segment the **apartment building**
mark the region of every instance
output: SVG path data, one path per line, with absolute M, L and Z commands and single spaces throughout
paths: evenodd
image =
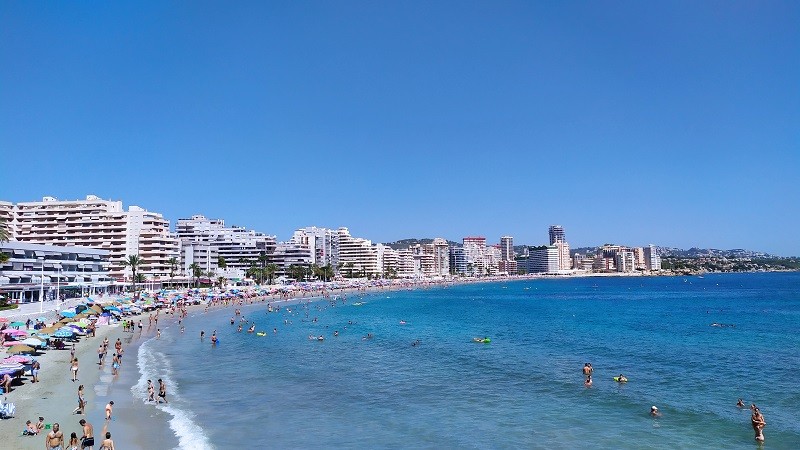
M 19 202 L 14 207 L 15 241 L 58 246 L 79 246 L 103 250 L 109 252 L 109 272 L 111 277 L 119 281 L 130 280 L 131 271 L 121 263 L 131 255 L 137 255 L 144 260 L 138 271 L 147 278 L 167 277 L 170 271 L 169 259 L 178 256 L 179 247 L 177 237 L 169 231 L 169 222 L 159 213 L 151 212 L 137 206 L 131 206 L 125 212 L 121 201 L 105 200 L 90 194 L 83 200 L 59 200 L 53 197 L 44 197 L 40 202 Z
M 347 227 L 341 227 L 337 230 L 338 240 L 338 261 L 337 268 L 340 274 L 357 274 L 363 277 L 368 277 L 379 276 L 383 268 L 378 266 L 378 253 L 376 248 L 370 240 L 360 238 L 352 237 Z

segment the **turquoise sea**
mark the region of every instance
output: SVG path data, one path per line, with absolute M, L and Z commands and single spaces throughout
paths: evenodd
M 800 379 L 800 273 L 757 273 L 753 274 L 711 274 L 701 277 L 571 278 L 469 284 L 410 291 L 381 292 L 332 302 L 323 300 L 283 307 L 279 312 L 267 313 L 265 304 L 242 307 L 243 315 L 268 336 L 240 333 L 229 323 L 233 309 L 196 313 L 185 321 L 185 334 L 175 324 L 165 328 L 161 340 L 150 339 L 138 349 L 139 383 L 132 392 L 142 397 L 146 378 L 167 380 L 171 404 L 159 407 L 174 416 L 171 425 L 184 448 L 549 448 L 738 448 L 800 449 Z M 759 405 L 767 420 L 765 445 L 754 442 L 748 411 L 734 406 L 739 397 Z M 594 386 L 585 389 L 581 369 L 586 361 L 594 366 Z M 648 413 L 651 405 L 657 405 L 663 417 L 653 419 Z M 221 344 L 213 348 L 208 337 L 216 329 Z M 625 385 L 611 379 L 622 372 L 631 380 Z M 471 342 L 477 336 L 491 338 L 489 345 Z M 325 336 L 324 341 L 310 340 L 308 335 Z

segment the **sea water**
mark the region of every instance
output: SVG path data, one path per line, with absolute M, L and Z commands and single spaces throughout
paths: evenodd
M 800 273 L 759 273 L 755 274 L 710 274 L 703 277 L 628 277 L 545 279 L 459 285 L 348 296 L 332 303 L 321 299 L 306 305 L 283 305 L 279 312 L 267 313 L 265 303 L 241 308 L 244 316 L 267 336 L 238 332 L 230 322 L 232 309 L 193 313 L 185 322 L 184 334 L 173 324 L 139 348 L 138 363 L 142 376 L 134 392 L 143 392 L 145 379 L 164 378 L 168 384 L 170 423 L 183 448 L 579 448 L 800 448 L 800 378 Z M 767 421 L 765 445 L 756 445 L 747 410 L 734 406 L 739 397 L 760 407 Z M 581 370 L 586 361 L 594 366 L 594 386 L 584 388 Z M 623 385 L 611 380 L 622 372 L 630 381 Z M 647 413 L 656 404 L 663 415 L 654 419 Z M 221 342 L 213 347 L 208 337 L 215 330 Z M 491 344 L 475 343 L 473 337 L 490 337 Z M 323 335 L 323 342 L 308 338 Z

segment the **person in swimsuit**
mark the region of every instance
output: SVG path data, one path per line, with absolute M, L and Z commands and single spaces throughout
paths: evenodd
M 105 409 L 106 421 L 111 420 L 113 411 L 113 407 L 114 403 L 115 402 L 111 401 L 106 405 Z
M 148 397 L 147 402 L 151 402 L 149 401 L 156 402 L 155 395 L 155 389 L 153 385 L 151 380 L 148 380 L 148 388 L 147 386 Z
M 2 380 L 0 380 L 0 384 L 3 388 L 5 394 L 10 392 L 10 385 L 12 381 L 12 378 L 8 375 L 10 374 L 4 374 L 2 378 Z
M 78 413 L 83 414 L 83 412 L 85 404 L 85 400 L 83 394 L 84 389 L 84 385 L 80 385 L 78 389 L 77 398 L 78 402 L 78 406 L 74 409 L 72 413 L 74 414 Z
M 70 437 L 69 446 L 69 450 L 79 450 L 79 440 L 78 440 L 76 432 L 72 432 Z
M 64 441 L 63 434 L 60 430 L 60 427 L 58 423 L 54 423 L 52 429 L 46 436 L 46 449 L 53 450 L 62 450 Z
M 745 405 L 742 398 L 739 398 L 737 404 L 735 405 L 739 408 L 743 408 Z
M 159 404 L 163 398 L 164 403 L 168 403 L 167 399 L 166 398 L 166 386 L 162 379 L 158 379 L 159 387 L 159 391 L 158 395 L 159 399 Z
M 105 438 L 102 442 L 100 450 L 114 450 L 115 448 L 113 441 L 111 438 L 111 434 L 108 430 L 108 422 L 105 422 L 103 429 L 103 434 Z
M 118 370 L 120 366 L 118 355 L 115 353 L 114 355 L 113 353 L 112 366 L 112 375 L 117 376 L 118 374 Z
M 99 362 L 98 364 L 102 366 L 104 362 L 105 352 L 105 345 L 101 344 L 98 349 L 98 358 Z
M 656 406 L 651 406 L 650 415 L 653 417 L 660 417 L 661 415 L 661 414 Z
M 38 361 L 34 361 L 32 367 L 31 366 L 32 383 L 35 383 L 39 381 L 38 379 L 38 375 L 40 368 L 40 364 Z
M 79 359 L 76 358 L 72 359 L 71 369 L 72 373 L 72 380 L 73 382 L 77 381 L 78 365 L 78 360 Z
M 765 439 L 763 434 L 763 430 L 766 424 L 765 420 L 762 413 L 760 411 L 758 407 L 753 407 L 753 412 L 751 416 L 751 422 L 753 429 L 755 433 L 755 440 L 758 441 L 763 442 Z
M 83 429 L 83 436 L 80 438 L 81 442 L 81 448 L 84 450 L 93 450 L 94 443 L 93 430 L 93 426 L 84 419 L 81 419 L 79 422 Z
M 584 383 L 585 387 L 591 387 L 592 385 L 592 379 L 591 375 L 588 375 Z

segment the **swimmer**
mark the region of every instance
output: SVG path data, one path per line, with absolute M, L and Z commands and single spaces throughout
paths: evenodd
M 334 336 L 338 336 L 339 335 L 339 331 L 337 330 L 334 331 Z
M 252 325 L 248 330 L 247 332 L 249 333 L 253 333 L 255 330 L 256 325 L 254 324 L 252 324 Z
M 201 329 L 200 335 L 200 339 L 203 340 L 205 335 L 205 332 L 202 330 Z
M 585 363 L 585 364 L 582 370 L 583 370 L 583 374 L 587 376 L 591 375 L 593 373 L 593 369 L 590 363 Z
M 735 405 L 739 408 L 743 408 L 745 405 L 742 398 L 739 398 L 737 404 Z
M 584 383 L 585 386 L 587 387 L 591 387 L 592 385 L 592 378 L 590 374 L 586 379 Z
M 241 332 L 243 328 L 241 324 L 237 327 L 237 331 L 240 332 Z
M 661 415 L 661 414 L 656 406 L 654 405 L 655 406 L 651 406 L 650 413 L 651 416 L 654 417 L 660 417 Z
M 218 340 L 216 334 L 214 333 L 216 332 L 212 333 L 211 340 L 212 345 L 216 345 Z
M 628 381 L 626 377 L 622 374 L 621 373 L 617 379 L 617 382 L 621 383 L 626 382 Z

